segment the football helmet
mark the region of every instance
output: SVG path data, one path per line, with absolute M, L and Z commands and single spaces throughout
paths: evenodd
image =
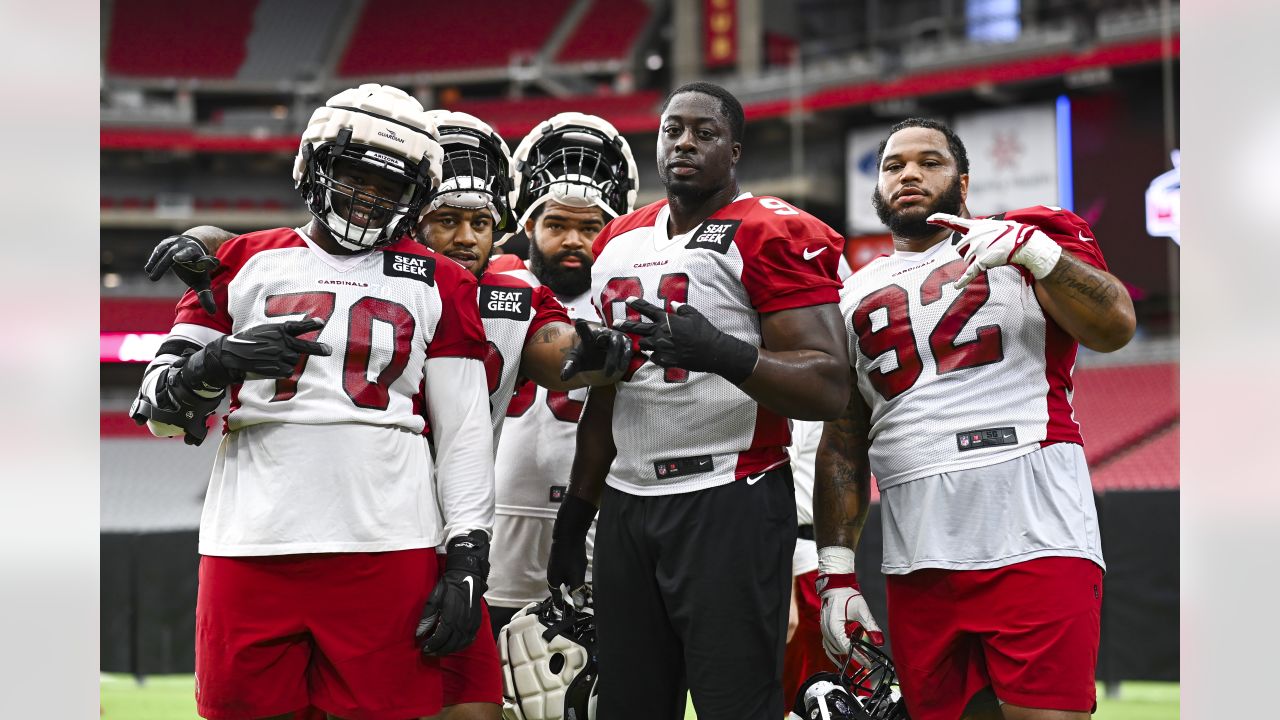
M 437 127 L 438 140 L 443 149 L 442 181 L 438 191 L 426 208 L 429 213 L 444 205 L 468 209 L 489 209 L 494 221 L 495 245 L 501 245 L 515 230 L 515 219 L 511 210 L 514 197 L 514 183 L 512 155 L 505 141 L 487 124 L 470 114 L 443 110 L 434 110 L 426 113 Z
M 539 603 L 532 603 L 519 611 L 499 633 L 498 642 L 503 674 L 503 720 L 595 720 L 598 674 L 595 621 L 592 608 L 577 609 L 550 597 Z
M 796 696 L 791 716 L 806 720 L 909 720 L 905 704 L 897 687 L 896 671 L 890 658 L 879 648 L 861 638 L 852 638 L 853 651 L 836 672 L 822 672 L 814 674 L 803 683 Z M 864 661 L 859 663 L 855 656 Z
M 638 171 L 629 145 L 613 125 L 598 116 L 566 111 L 540 123 L 519 144 L 514 154 L 516 173 L 516 210 L 520 215 L 519 222 L 522 227 L 537 207 L 550 200 L 574 207 L 599 206 L 606 214 L 606 221 L 633 210 L 638 186 Z
M 435 136 L 435 129 L 419 102 L 398 88 L 370 83 L 338 93 L 313 113 L 304 132 L 293 170 L 294 182 L 312 215 L 327 229 L 341 246 L 358 252 L 387 244 L 411 228 L 440 183 L 442 150 Z M 390 181 L 397 189 L 390 198 L 358 188 L 338 179 L 348 172 L 366 173 Z

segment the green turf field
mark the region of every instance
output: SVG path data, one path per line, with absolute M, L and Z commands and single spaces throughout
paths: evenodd
M 193 677 L 188 675 L 150 676 L 140 685 L 128 676 L 103 674 L 101 684 L 101 699 L 104 720 L 196 720 L 193 696 Z M 1179 685 L 1175 683 L 1126 682 L 1122 684 L 1120 698 L 1113 700 L 1106 699 L 1099 687 L 1099 706 L 1095 718 L 1099 720 L 1176 720 L 1179 716 Z M 690 703 L 686 713 L 686 720 L 694 720 L 696 716 Z

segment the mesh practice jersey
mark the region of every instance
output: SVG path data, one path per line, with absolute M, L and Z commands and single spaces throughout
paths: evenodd
M 859 389 L 871 409 L 870 463 L 881 490 L 918 478 L 996 464 L 1031 452 L 1045 444 L 1059 442 L 1083 444 L 1071 405 L 1072 377 L 1078 343 L 1045 313 L 1034 294 L 1034 278 L 1020 266 L 1008 265 L 989 269 L 960 291 L 951 286 L 966 266 L 956 249 L 958 235 L 921 253 L 897 252 L 874 260 L 847 280 L 840 300 Z M 1068 211 L 1040 206 L 1005 213 L 997 218 L 1035 225 L 1081 261 L 1105 270 L 1106 264 L 1086 222 Z
M 478 294 L 480 315 L 488 343 L 485 365 L 489 391 L 493 440 L 496 453 L 515 388 L 521 382 L 520 367 L 525 343 L 544 326 L 552 322 L 571 323 L 564 308 L 550 290 L 535 283 L 531 284 L 515 274 L 487 272 L 481 276 Z
M 592 298 L 605 322 L 643 318 L 623 302 L 637 296 L 669 311 L 673 302 L 687 303 L 708 318 L 718 329 L 757 347 L 761 345 L 760 314 L 838 302 L 837 265 L 843 250 L 843 237 L 815 218 L 778 199 L 743 194 L 687 234 L 668 237 L 669 210 L 665 199 L 609 222 L 593 243 L 596 258 L 592 274 Z M 607 479 L 609 486 L 637 495 L 675 494 L 717 486 L 785 463 L 789 434 L 786 419 L 764 408 L 730 382 L 714 374 L 663 368 L 647 361 L 633 337 L 636 353 L 623 383 L 618 384 L 611 427 L 618 452 Z
M 171 337 L 205 345 L 221 336 L 263 324 L 310 317 L 324 319 L 325 327 L 304 337 L 329 344 L 331 356 L 305 356 L 289 379 L 250 378 L 230 388 L 231 407 L 202 516 L 200 552 L 218 555 L 262 555 L 313 552 L 383 551 L 437 545 L 446 538 L 446 520 L 485 530 L 491 525 L 490 469 L 457 443 L 439 461 L 440 470 L 451 469 L 439 488 L 425 438 L 427 377 L 448 379 L 440 385 L 459 396 L 461 414 L 469 412 L 470 390 L 482 393 L 485 340 L 477 308 L 475 279 L 454 263 L 439 263 L 432 252 L 406 239 L 371 252 L 339 257 L 322 251 L 300 230 L 285 228 L 240 235 L 218 248 L 220 265 L 211 278 L 218 314 L 208 316 L 189 290 L 180 301 Z M 159 356 L 149 369 L 142 392 L 152 389 L 159 369 L 176 358 Z M 485 432 L 483 455 L 489 456 L 490 439 Z M 451 367 L 444 377 L 431 373 Z M 472 385 L 452 386 L 455 379 Z
M 543 599 L 547 592 L 545 563 L 549 553 L 554 519 L 567 490 L 570 469 L 576 448 L 576 430 L 588 389 L 554 392 L 522 377 L 507 409 L 507 417 L 495 460 L 496 504 L 495 531 L 490 560 L 491 570 L 486 598 L 491 604 L 503 607 L 519 607 Z M 571 298 L 561 298 L 569 317 L 600 321 L 587 293 Z M 550 293 L 528 270 L 521 267 L 504 274 Z M 588 559 L 591 555 L 595 530 L 593 525 L 588 535 Z

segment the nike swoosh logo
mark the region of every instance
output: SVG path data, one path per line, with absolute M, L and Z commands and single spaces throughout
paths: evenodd
M 1092 241 L 1092 239 L 1084 236 L 1082 231 L 1078 231 L 1078 237 L 1081 242 L 1087 243 Z
M 806 249 L 801 253 L 806 261 L 811 260 L 819 255 L 825 251 L 830 246 L 825 246 L 820 248 L 815 251 L 810 252 L 810 250 Z
M 757 483 L 761 479 L 762 479 L 765 473 L 760 473 L 755 475 L 749 476 L 745 479 L 748 485 L 753 485 Z
M 473 578 L 469 575 L 463 578 L 468 587 L 468 606 L 472 605 L 473 591 Z
M 226 341 L 240 344 L 255 344 L 255 342 L 250 340 L 241 339 L 233 335 L 230 335 L 225 338 Z

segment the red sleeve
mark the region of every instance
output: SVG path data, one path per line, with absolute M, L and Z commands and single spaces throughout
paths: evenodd
M 512 254 L 502 254 L 494 257 L 490 262 L 486 270 L 491 273 L 502 273 L 519 270 L 527 270 L 525 262 L 519 256 Z
M 450 261 L 437 263 L 436 271 L 437 287 L 442 304 L 442 311 L 435 333 L 427 350 L 427 358 L 456 357 L 484 360 L 488 347 L 479 313 L 477 294 L 478 284 L 472 275 Z
M 766 221 L 761 223 L 758 239 L 746 235 L 739 247 L 743 255 L 743 282 L 751 302 L 758 312 L 764 313 L 839 302 L 839 292 L 842 286 L 838 278 L 839 259 L 844 249 L 844 237 L 810 216 L 803 221 Z
M 557 322 L 573 325 L 564 307 L 547 286 L 540 286 L 533 289 L 532 304 L 533 315 L 526 334 L 526 341 L 532 338 L 535 333 L 547 324 Z
M 1078 259 L 1099 269 L 1108 270 L 1106 262 L 1095 238 L 1087 223 L 1071 211 L 1043 206 L 1038 206 L 1005 213 L 1004 219 L 1036 226 L 1052 239 Z

